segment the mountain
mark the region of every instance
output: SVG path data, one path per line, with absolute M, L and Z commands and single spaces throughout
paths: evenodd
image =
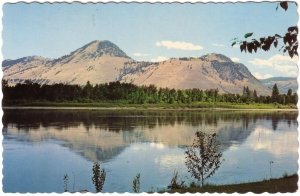
M 233 144 L 244 142 L 255 129 L 255 120 L 264 120 L 269 114 L 261 112 L 254 116 L 246 112 L 229 111 L 216 113 L 208 112 L 196 113 L 182 112 L 175 112 L 170 115 L 167 111 L 110 111 L 110 112 L 98 110 L 80 111 L 66 110 L 61 112 L 53 111 L 49 111 L 31 110 L 27 112 L 17 112 L 10 110 L 5 110 L 3 120 L 4 127 L 3 132 L 4 137 L 12 137 L 22 141 L 33 142 L 40 142 L 44 140 L 52 139 L 58 141 L 63 141 L 58 143 L 62 145 L 92 161 L 103 161 L 114 158 L 128 146 L 133 143 L 143 143 L 162 144 L 169 147 L 185 147 L 192 144 L 197 129 L 189 129 L 189 127 L 205 125 L 209 131 L 214 130 L 218 135 L 218 139 L 222 145 L 220 150 L 225 150 Z M 293 114 L 285 117 L 292 122 L 296 121 Z M 242 114 L 250 119 L 246 124 L 240 116 Z M 180 128 L 174 127 L 174 122 L 181 122 Z M 35 131 L 37 127 L 41 128 L 45 131 Z M 214 119 L 218 122 L 212 121 L 208 121 L 204 119 Z M 29 127 L 27 129 L 19 128 L 23 126 Z M 149 118 L 140 118 L 141 116 L 147 117 Z M 169 118 L 164 118 L 167 114 Z M 60 125 L 64 125 L 63 130 Z M 272 114 L 279 116 L 281 114 Z M 150 129 L 147 125 L 151 125 Z M 86 119 L 89 119 L 88 124 Z
M 214 53 L 197 58 L 174 58 L 158 63 L 141 66 L 144 64 L 139 64 L 136 62 L 131 62 L 130 65 L 124 68 L 124 74 L 122 74 L 120 80 L 124 82 L 131 82 L 138 85 L 148 85 L 153 84 L 159 87 L 166 87 L 178 89 L 187 89 L 191 88 L 208 89 L 219 89 L 220 92 L 233 93 L 241 93 L 244 86 L 247 86 L 251 89 L 256 89 L 261 94 L 268 94 L 271 92 L 257 80 L 243 64 L 233 62 L 227 57 L 223 55 Z
M 88 80 L 94 83 L 102 83 L 111 81 L 115 81 L 119 74 L 119 70 L 123 67 L 125 62 L 132 61 L 118 46 L 108 41 L 94 41 L 68 54 L 57 59 L 47 59 L 40 57 L 27 57 L 11 61 L 4 61 L 2 65 L 4 73 L 4 79 L 7 79 L 11 83 L 25 82 L 25 80 L 29 80 L 43 84 L 61 83 L 74 84 L 85 84 Z
M 271 91 L 252 75 L 245 65 L 234 62 L 224 55 L 212 53 L 198 58 L 172 58 L 168 60 L 160 62 L 144 62 L 136 61 L 132 59 L 116 45 L 109 41 L 99 41 L 95 40 L 74 51 L 69 54 L 56 59 L 50 59 L 38 56 L 25 57 L 15 60 L 3 60 L 2 67 L 4 74 L 3 78 L 11 84 L 22 83 L 27 80 L 43 84 L 63 83 L 68 84 L 77 84 L 84 85 L 88 81 L 94 84 L 116 81 L 133 83 L 137 85 L 148 85 L 152 84 L 159 87 L 165 87 L 179 89 L 199 88 L 200 89 L 219 89 L 220 92 L 233 93 L 241 93 L 244 86 L 248 86 L 251 89 L 256 89 L 259 94 L 270 94 Z
M 297 92 L 298 88 L 297 78 L 295 77 L 271 77 L 273 78 L 263 79 L 260 80 L 262 83 L 263 84 L 271 90 L 276 82 L 278 88 L 281 94 L 282 93 L 288 93 L 286 92 L 290 89 L 292 89 L 293 92 Z
M 37 56 L 31 56 L 29 57 L 25 57 L 15 60 L 4 60 L 2 63 L 3 75 L 3 79 L 8 80 L 10 84 L 11 83 L 15 84 L 16 83 L 21 83 L 28 79 L 40 83 L 40 75 L 46 72 L 49 68 L 48 64 L 52 61 L 51 60 L 43 57 Z

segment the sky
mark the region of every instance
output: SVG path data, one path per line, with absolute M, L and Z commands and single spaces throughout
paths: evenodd
M 292 58 L 275 48 L 267 52 L 261 51 L 253 54 L 241 53 L 239 48 L 231 47 L 232 39 L 236 37 L 242 40 L 245 33 L 253 32 L 253 38 L 257 38 L 277 34 L 284 35 L 288 27 L 297 25 L 298 19 L 296 4 L 290 3 L 287 12 L 280 8 L 276 12 L 277 2 L 252 3 L 208 3 L 186 4 L 174 3 L 170 4 L 128 3 L 85 4 L 75 3 L 70 4 L 64 3 L 43 4 L 35 3 L 25 4 L 27 3 L 3 4 L 3 46 L 2 51 L 4 59 L 15 59 L 23 57 L 36 55 L 51 58 L 56 58 L 65 55 L 94 40 L 108 40 L 116 44 L 129 56 L 136 60 L 153 61 L 159 61 L 174 57 L 198 57 L 211 53 L 219 53 L 230 57 L 233 61 L 243 63 L 258 79 L 279 76 L 297 76 L 298 72 L 297 66 L 298 58 Z

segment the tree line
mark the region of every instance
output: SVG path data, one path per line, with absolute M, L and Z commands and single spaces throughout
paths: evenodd
M 207 90 L 193 89 L 179 90 L 181 89 L 159 88 L 153 85 L 145 86 L 139 86 L 129 83 L 114 82 L 92 85 L 89 81 L 84 86 L 72 84 L 43 84 L 43 85 L 29 81 L 22 84 L 17 84 L 14 86 L 9 86 L 7 81 L 3 80 L 2 82 L 3 98 L 3 105 L 12 101 L 41 101 L 60 102 L 67 101 L 87 103 L 90 102 L 108 102 L 112 101 L 133 104 L 145 104 L 168 103 L 166 104 L 201 102 L 219 102 L 242 103 L 269 103 L 292 104 L 296 104 L 298 97 L 296 93 L 293 93 L 290 88 L 286 94 L 280 94 L 276 83 L 273 87 L 271 96 L 258 95 L 257 91 L 254 89 L 252 90 L 244 86 L 242 94 L 224 93 L 219 93 L 218 89 L 211 89 Z

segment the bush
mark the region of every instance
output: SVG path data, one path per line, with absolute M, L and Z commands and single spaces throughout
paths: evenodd
M 184 181 L 178 182 L 178 172 L 176 171 L 174 171 L 174 173 L 170 183 L 170 185 L 168 185 L 168 188 L 172 190 L 175 189 L 179 189 L 184 187 Z

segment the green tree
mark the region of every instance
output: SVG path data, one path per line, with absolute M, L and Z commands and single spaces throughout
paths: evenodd
M 140 191 L 140 173 L 138 173 L 135 177 L 133 181 L 133 192 L 135 193 L 139 193 Z
M 257 91 L 255 89 L 253 92 L 254 101 L 257 102 L 258 102 L 258 98 Z
M 92 179 L 93 183 L 95 186 L 96 191 L 97 193 L 102 191 L 106 176 L 106 173 L 104 169 L 101 170 L 100 165 L 99 163 L 95 162 L 93 166 L 93 175 Z
M 201 181 L 203 187 L 204 181 L 204 180 L 212 176 L 219 167 L 220 167 L 222 154 L 219 150 L 219 145 L 217 142 L 216 138 L 216 134 L 210 134 L 199 131 L 197 132 L 196 133 L 196 137 L 191 147 L 188 148 L 185 152 L 186 156 L 186 160 L 185 163 L 192 177 L 196 178 L 199 181 Z
M 69 178 L 68 174 L 65 174 L 63 178 L 64 184 L 64 192 L 68 192 L 68 182 Z
M 292 99 L 291 103 L 296 104 L 297 104 L 298 98 L 298 97 L 297 93 L 294 93 L 292 97 Z
M 292 89 L 289 89 L 287 93 L 286 100 L 287 103 L 291 103 L 292 101 Z
M 289 89 L 287 93 L 287 96 L 292 96 L 292 89 Z
M 279 96 L 279 90 L 276 83 L 275 83 L 272 89 L 272 97 L 271 97 L 273 102 L 278 102 Z
M 92 94 L 93 88 L 93 87 L 88 80 L 87 82 L 83 89 L 83 96 L 88 99 L 90 99 Z

